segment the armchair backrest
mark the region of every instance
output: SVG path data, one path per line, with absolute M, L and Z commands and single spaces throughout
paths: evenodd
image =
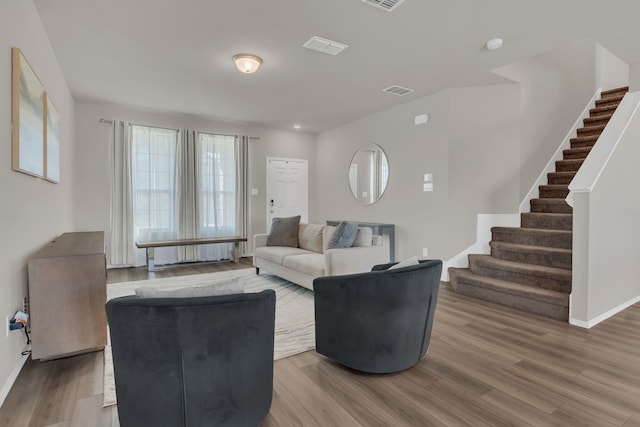
M 109 301 L 106 306 L 111 338 L 119 418 L 122 426 L 241 426 L 258 425 L 268 413 L 272 400 L 275 293 L 272 289 L 258 293 L 192 298 L 140 298 L 133 296 L 117 298 Z

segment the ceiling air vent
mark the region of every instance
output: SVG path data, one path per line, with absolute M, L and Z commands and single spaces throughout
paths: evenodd
M 384 92 L 400 96 L 403 96 L 414 91 L 415 90 L 395 85 L 383 89 L 383 93 Z
M 336 55 L 340 53 L 349 46 L 348 45 L 341 43 L 322 38 L 317 36 L 312 36 L 303 46 L 303 47 L 323 53 L 332 55 Z
M 368 4 L 377 8 L 385 10 L 390 12 L 405 0 L 360 0 L 364 3 Z

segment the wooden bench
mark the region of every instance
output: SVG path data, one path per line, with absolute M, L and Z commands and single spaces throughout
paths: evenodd
M 231 237 L 203 238 L 169 240 L 149 242 L 136 242 L 136 247 L 146 249 L 147 270 L 151 272 L 155 271 L 154 256 L 154 248 L 159 247 L 187 246 L 207 244 L 234 243 L 234 253 L 233 262 L 238 263 L 240 256 L 240 242 L 247 242 L 247 237 L 233 236 Z

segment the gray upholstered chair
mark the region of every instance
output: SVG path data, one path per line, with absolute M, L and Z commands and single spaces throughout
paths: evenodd
M 122 427 L 138 427 L 257 426 L 269 412 L 272 400 L 275 303 L 275 293 L 272 289 L 257 293 L 191 298 L 140 298 L 133 296 L 117 298 L 109 301 L 106 306 L 111 338 L 119 419 Z
M 314 285 L 316 351 L 341 364 L 356 370 L 373 373 L 389 373 L 404 370 L 418 363 L 426 354 L 429 345 L 442 268 L 442 260 L 429 260 L 413 266 L 388 270 L 393 264 L 375 266 L 371 272 L 349 275 L 315 278 Z

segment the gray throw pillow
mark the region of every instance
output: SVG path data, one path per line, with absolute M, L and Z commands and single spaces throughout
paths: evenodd
M 330 238 L 326 249 L 348 248 L 352 246 L 355 240 L 357 233 L 358 227 L 357 223 L 341 222 L 336 228 Z
M 282 218 L 273 218 L 270 231 L 267 240 L 267 246 L 275 246 L 298 247 L 298 232 L 301 215 Z
M 169 290 L 164 290 L 146 287 L 140 287 L 135 290 L 136 296 L 143 298 L 180 298 L 201 297 L 225 295 L 244 293 L 244 281 L 237 278 L 224 282 L 196 287 L 191 287 Z

